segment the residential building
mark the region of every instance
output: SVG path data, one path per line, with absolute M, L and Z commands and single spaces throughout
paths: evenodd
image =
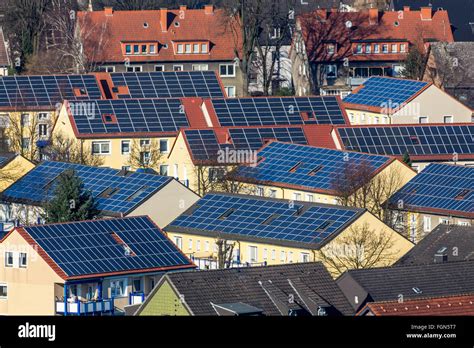
M 433 83 L 429 82 L 383 77 L 371 77 L 349 95 L 345 97 L 343 101 L 352 125 L 363 124 L 402 124 L 425 123 L 471 123 L 473 111 L 468 107 L 437 87 Z
M 418 242 L 440 224 L 470 226 L 474 225 L 474 167 L 470 167 L 445 164 L 431 164 L 393 195 L 389 200 L 389 204 L 397 218 L 397 229 L 406 233 L 413 242 Z
M 13 153 L 0 153 L 0 192 L 2 192 L 36 166 L 35 164 L 24 157 Z
M 238 24 L 221 9 L 216 9 L 211 5 L 207 5 L 202 9 L 187 9 L 185 5 L 175 10 L 163 8 L 159 10 L 125 11 L 117 11 L 107 6 L 103 11 L 94 11 L 78 12 L 77 17 L 78 32 L 82 40 L 86 58 L 97 70 L 111 72 L 196 71 L 214 70 L 221 77 L 227 96 L 231 97 L 244 95 L 242 75 L 240 71 L 241 39 Z
M 8 46 L 5 39 L 2 26 L 1 28 L 0 26 L 0 74 L 1 76 L 5 76 L 9 75 L 9 69 L 10 69 L 12 65 L 10 59 L 8 48 Z
M 353 311 L 346 299 L 324 266 L 320 262 L 285 265 L 186 272 L 177 272 L 169 273 L 162 277 L 151 294 L 134 315 L 145 316 L 256 316 L 329 316 L 352 315 Z
M 129 304 L 143 301 L 165 272 L 192 269 L 196 266 L 172 244 L 149 217 L 134 217 L 64 223 L 14 228 L 0 242 L 4 254 L 0 259 L 0 314 L 7 315 L 110 315 L 122 312 L 124 307 Z
M 199 196 L 174 179 L 166 176 L 106 168 L 101 168 L 69 163 L 46 161 L 37 166 L 1 193 L 1 209 L 2 221 L 8 221 L 20 225 L 29 225 L 43 222 L 43 205 L 54 196 L 59 176 L 66 171 L 73 170 L 83 184 L 84 190 L 90 191 L 97 204 L 97 208 L 103 217 L 115 217 L 149 215 L 154 222 L 161 228 L 167 225 L 198 200 Z
M 413 299 L 418 299 L 445 296 L 464 295 L 474 292 L 474 278 L 470 276 L 474 271 L 474 261 L 461 261 L 457 262 L 436 263 L 393 267 L 387 267 L 367 269 L 356 269 L 347 271 L 335 280 L 355 310 L 360 311 L 367 303 L 387 301 L 396 301 L 400 303 Z
M 392 157 L 344 151 L 326 148 L 272 141 L 263 147 L 257 154 L 257 162 L 240 166 L 233 177 L 234 180 L 247 183 L 252 189 L 254 193 L 277 198 L 334 204 L 342 204 L 343 196 L 356 193 L 368 185 L 385 187 L 385 191 L 392 185 L 392 193 L 403 186 L 415 177 L 416 173 L 404 163 Z M 381 197 L 379 204 L 383 203 L 389 196 Z M 356 177 L 363 175 L 363 179 Z
M 446 225 L 440 224 L 425 237 L 397 262 L 396 265 L 422 264 L 461 261 L 474 259 L 474 227 L 470 226 L 452 225 Z
M 474 50 L 474 42 L 433 43 L 430 47 L 430 51 L 424 76 L 424 80 L 431 82 L 474 110 L 474 72 L 472 68 L 474 62 L 474 58 L 472 54 Z M 474 6 L 474 1 L 471 2 Z
M 392 264 L 412 247 L 412 243 L 391 229 L 369 212 L 363 209 L 316 203 L 291 201 L 253 196 L 221 193 L 212 193 L 206 195 L 164 229 L 168 236 L 177 244 L 182 246 L 182 250 L 194 260 L 200 268 L 216 268 L 219 262 L 231 266 L 250 265 L 274 265 L 321 260 L 321 255 L 339 255 L 342 260 L 351 253 L 343 248 L 356 248 L 356 245 L 346 245 L 346 239 L 353 234 L 365 230 L 371 230 L 371 235 L 388 236 L 394 241 L 391 247 L 384 249 L 382 253 L 387 256 L 381 263 Z M 232 249 L 224 259 L 218 256 L 219 250 L 226 246 Z M 330 272 L 337 275 L 337 271 L 332 264 L 325 262 Z
M 402 11 L 379 11 L 376 7 L 356 12 L 340 12 L 334 10 L 319 9 L 313 12 L 301 15 L 297 19 L 296 30 L 293 40 L 291 55 L 294 85 L 297 95 L 318 94 L 331 94 L 346 95 L 354 88 L 364 83 L 366 79 L 372 76 L 399 76 L 405 59 L 410 49 L 416 45 L 423 53 L 431 42 L 454 42 L 447 11 L 425 7 L 417 12 L 406 8 Z

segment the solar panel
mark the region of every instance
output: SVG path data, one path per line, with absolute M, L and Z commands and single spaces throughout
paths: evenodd
M 215 72 L 211 71 L 195 71 L 183 72 L 148 72 L 126 73 L 111 73 L 112 81 L 115 87 L 127 86 L 129 93 L 117 95 L 120 98 L 171 98 L 192 97 L 215 98 L 220 98 L 224 97 L 223 91 Z
M 219 233 L 221 236 L 227 234 L 257 238 L 312 244 L 320 243 L 334 233 L 340 232 L 347 224 L 358 216 L 363 211 L 359 209 L 325 205 L 320 204 L 298 203 L 291 204 L 287 201 L 240 195 L 216 194 L 208 194 L 196 203 L 191 212 L 183 214 L 168 226 L 167 230 L 172 231 L 177 228 L 188 230 L 198 230 Z
M 215 99 L 211 101 L 221 126 L 252 126 L 275 125 L 304 124 L 347 124 L 344 116 L 336 97 L 332 96 L 318 97 L 287 97 L 283 98 L 279 97 L 245 98 Z
M 179 250 L 153 223 L 148 217 L 134 217 L 128 218 L 110 219 L 71 223 L 32 226 L 24 228 L 36 242 L 58 265 L 69 277 L 116 272 L 155 268 L 163 268 L 175 266 L 189 267 L 191 263 Z M 114 236 L 118 236 L 119 240 L 124 243 L 118 242 Z M 125 247 L 129 247 L 129 252 L 125 252 Z
M 363 87 L 355 93 L 351 93 L 342 100 L 346 103 L 365 105 L 379 107 L 388 107 L 389 100 L 392 104 L 402 104 L 424 88 L 428 84 L 427 82 L 383 77 L 371 77 L 363 83 Z
M 84 189 L 90 191 L 97 201 L 98 209 L 107 213 L 118 214 L 127 213 L 165 185 L 171 178 L 150 174 L 131 172 L 124 173 L 115 169 L 94 167 L 68 163 L 47 161 L 37 166 L 2 193 L 3 199 L 18 202 L 24 201 L 39 204 L 53 198 L 58 176 L 68 169 L 73 169 L 84 184 Z
M 101 92 L 94 75 L 39 75 L 37 76 L 6 76 L 0 77 L 0 107 L 20 107 L 24 106 L 33 107 L 55 107 L 57 103 L 61 103 L 64 99 L 73 100 L 101 99 Z
M 399 203 L 403 202 L 403 209 L 416 209 L 423 210 L 427 209 L 444 210 L 450 214 L 455 216 L 460 213 L 464 215 L 474 216 L 474 168 L 470 167 L 444 164 L 430 164 L 420 173 L 404 186 L 390 199 L 390 203 L 396 207 L 399 207 Z
M 94 107 L 90 109 L 93 113 L 87 113 L 80 107 L 71 107 L 71 112 L 79 134 L 98 134 L 148 132 L 164 132 L 173 133 L 178 132 L 180 128 L 189 126 L 188 120 L 185 112 L 179 99 L 126 99 L 122 100 L 99 100 L 93 101 Z M 108 116 L 110 120 L 105 119 Z
M 403 126 L 363 127 L 340 127 L 336 128 L 345 149 L 350 150 L 377 154 L 394 155 L 403 155 L 406 151 L 411 155 L 439 155 L 470 154 L 474 154 L 474 125 L 443 125 L 439 126 L 429 125 Z
M 258 153 L 258 157 L 264 159 L 258 165 L 253 167 L 247 166 L 241 166 L 238 170 L 238 176 L 249 180 L 273 183 L 294 185 L 316 190 L 331 190 L 333 185 L 333 181 L 339 174 L 343 172 L 347 165 L 354 164 L 354 165 L 365 164 L 374 172 L 378 170 L 390 160 L 389 157 L 336 150 L 292 144 L 273 142 L 268 145 Z

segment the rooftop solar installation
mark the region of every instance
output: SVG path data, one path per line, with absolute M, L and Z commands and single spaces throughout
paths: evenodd
M 93 101 L 94 107 L 90 109 L 92 113 L 84 112 L 84 108 L 78 107 L 71 107 L 70 110 L 79 134 L 100 134 L 123 133 L 173 133 L 178 132 L 180 128 L 189 126 L 188 120 L 185 112 L 179 99 L 125 99 L 123 100 L 99 100 Z
M 94 75 L 90 74 L 88 75 L 49 75 L 27 76 L 6 76 L 0 77 L 0 107 L 21 107 L 25 106 L 32 107 L 55 107 L 57 103 L 61 103 L 64 99 L 73 100 L 79 100 L 100 99 L 102 95 L 96 79 Z
M 347 103 L 379 107 L 388 107 L 388 103 L 397 104 L 402 104 L 422 90 L 428 84 L 427 82 L 401 79 L 381 77 L 371 77 L 363 83 L 363 87 L 355 93 L 352 93 L 345 97 L 343 101 Z
M 263 146 L 269 139 L 301 144 L 307 144 L 307 140 L 302 127 L 272 127 L 270 128 L 232 128 L 227 130 L 229 137 L 229 144 L 219 144 L 215 130 L 210 129 L 192 130 L 184 130 L 193 158 L 199 160 L 207 160 L 215 158 L 218 154 L 219 150 L 223 150 L 226 147 L 242 150 L 257 150 Z
M 402 210 L 438 211 L 442 210 L 454 216 L 465 216 L 474 217 L 474 168 L 472 167 L 444 164 L 430 164 L 420 173 L 404 186 L 390 199 L 390 203 L 398 208 L 402 202 Z
M 148 217 L 142 217 L 120 218 L 58 224 L 40 225 L 23 228 L 59 267 L 69 277 L 77 277 L 86 275 L 103 274 L 115 272 L 124 272 L 137 270 L 164 269 L 171 267 L 181 266 L 185 268 L 194 267 L 191 263 Z
M 334 179 L 350 165 L 367 165 L 374 173 L 390 162 L 390 158 L 385 156 L 374 155 L 321 148 L 309 146 L 276 142 L 272 142 L 263 148 L 258 154 L 259 161 L 256 166 L 242 166 L 238 168 L 238 176 L 252 181 L 271 183 L 295 186 L 316 190 L 329 191 L 333 189 L 333 185 Z
M 215 112 L 221 126 L 252 126 L 275 125 L 316 124 L 338 124 L 342 125 L 346 124 L 346 120 L 336 97 L 332 96 L 316 96 L 312 97 L 269 97 L 245 98 L 215 99 L 211 101 Z
M 114 169 L 88 166 L 60 162 L 46 161 L 37 166 L 2 193 L 2 198 L 8 201 L 40 204 L 52 198 L 57 184 L 57 180 L 60 174 L 67 170 L 74 170 L 84 185 L 84 189 L 90 191 L 95 198 L 98 208 L 105 213 L 113 215 L 125 214 L 129 212 L 142 202 L 169 182 L 172 178 L 157 175 L 133 172 L 127 172 Z
M 346 226 L 365 211 L 360 209 L 312 203 L 303 203 L 272 199 L 253 196 L 222 194 L 207 194 L 187 211 L 166 227 L 167 231 L 199 232 L 212 235 L 217 234 L 221 236 L 229 234 L 229 238 L 246 238 L 270 240 L 274 242 L 293 243 L 302 243 L 312 245 L 321 243 L 333 234 L 341 232 Z
M 411 155 L 423 156 L 428 155 L 435 155 L 474 154 L 474 125 L 464 124 L 466 125 L 438 125 L 394 126 L 372 127 L 368 126 L 356 127 L 340 127 L 336 128 L 345 149 L 369 153 L 399 156 L 407 152 Z
M 125 73 L 110 73 L 114 87 L 127 86 L 129 93 L 125 94 L 119 94 L 118 98 L 171 98 L 192 97 L 215 98 L 221 98 L 225 96 L 215 72 L 211 71 L 193 71 L 187 72 L 184 71 L 180 72 L 147 72 Z

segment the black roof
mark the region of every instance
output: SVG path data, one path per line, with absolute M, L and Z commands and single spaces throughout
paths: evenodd
M 328 315 L 352 315 L 354 311 L 341 291 L 322 263 L 318 262 L 312 263 L 299 263 L 282 265 L 214 270 L 181 272 L 170 273 L 163 277 L 138 312 L 142 310 L 153 297 L 163 281 L 168 280 L 178 293 L 185 299 L 185 303 L 194 315 L 218 315 L 214 305 L 224 305 L 241 303 L 239 307 L 245 306 L 249 308 L 253 307 L 259 309 L 263 315 L 288 315 L 291 310 L 308 315 L 317 315 L 318 308 L 322 307 Z
M 403 6 L 410 6 L 412 9 L 417 10 L 421 7 L 425 7 L 430 5 L 435 9 L 441 8 L 447 10 L 452 28 L 455 41 L 474 41 L 474 24 L 469 24 L 474 22 L 474 0 L 392 0 L 392 5 L 395 10 L 403 10 Z
M 474 260 L 474 227 L 466 226 L 440 224 L 397 262 L 396 265 L 425 264 L 439 262 L 441 255 L 445 255 L 448 262 L 470 260 Z M 435 254 L 440 255 L 435 262 Z

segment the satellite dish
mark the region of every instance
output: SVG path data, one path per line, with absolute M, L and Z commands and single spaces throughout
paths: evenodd
M 352 23 L 352 22 L 348 20 L 349 21 L 346 21 L 345 25 L 347 28 L 351 28 L 353 24 Z

